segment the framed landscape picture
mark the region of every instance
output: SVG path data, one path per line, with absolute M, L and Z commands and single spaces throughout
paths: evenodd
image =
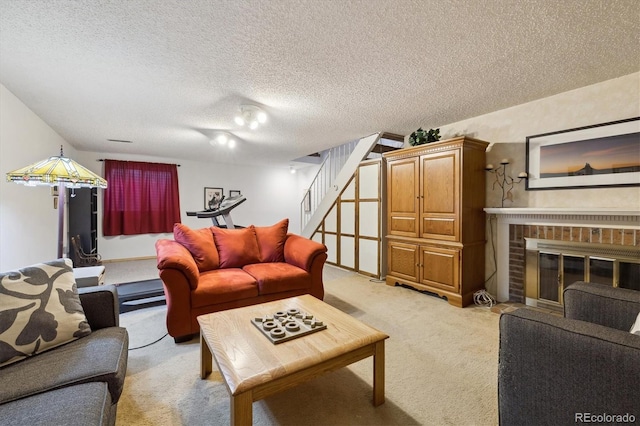
M 526 190 L 560 189 L 615 186 L 640 186 L 640 117 L 628 119 L 526 137 L 527 175 Z
M 204 187 L 204 210 L 214 210 L 218 208 L 221 201 L 223 197 L 223 188 L 209 187 Z
M 231 198 L 241 196 L 241 191 L 239 190 L 230 190 L 229 193 L 229 197 Z

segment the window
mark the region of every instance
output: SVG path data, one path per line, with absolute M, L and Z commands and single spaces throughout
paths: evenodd
M 108 187 L 104 193 L 103 235 L 107 236 L 173 232 L 173 224 L 180 221 L 180 215 L 177 165 L 126 161 L 105 160 L 105 177 L 108 183 Z

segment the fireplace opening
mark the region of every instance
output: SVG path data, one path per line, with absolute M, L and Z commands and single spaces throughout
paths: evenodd
M 561 310 L 563 305 L 562 293 L 565 288 L 576 281 L 584 281 L 631 289 L 640 291 L 640 247 L 615 246 L 604 244 L 588 243 L 590 244 L 525 238 L 526 243 L 525 268 L 525 299 L 527 305 Z

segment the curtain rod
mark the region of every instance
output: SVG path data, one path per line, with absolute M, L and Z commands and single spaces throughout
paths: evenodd
M 103 162 L 106 160 L 104 159 L 98 159 L 95 161 Z M 128 160 L 112 160 L 115 161 L 130 161 Z M 179 164 L 178 164 L 174 164 L 178 167 L 182 166 Z M 155 163 L 158 164 L 168 164 L 166 163 Z M 148 162 L 146 163 L 150 163 L 152 162 Z

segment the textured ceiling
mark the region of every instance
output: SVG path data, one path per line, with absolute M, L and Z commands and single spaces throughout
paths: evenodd
M 112 153 L 118 152 L 175 158 L 248 164 L 289 164 L 290 160 L 379 131 L 407 134 L 419 127 L 436 127 L 624 75 L 640 70 L 640 3 L 636 0 L 377 0 L 352 1 L 326 0 L 175 0 L 65 1 L 57 0 L 0 0 L 0 81 L 76 149 Z M 240 104 L 259 104 L 269 115 L 269 121 L 257 131 L 242 130 L 232 119 Z M 233 151 L 208 145 L 213 129 L 230 131 L 242 141 Z M 106 139 L 132 140 L 132 144 L 113 143 Z

